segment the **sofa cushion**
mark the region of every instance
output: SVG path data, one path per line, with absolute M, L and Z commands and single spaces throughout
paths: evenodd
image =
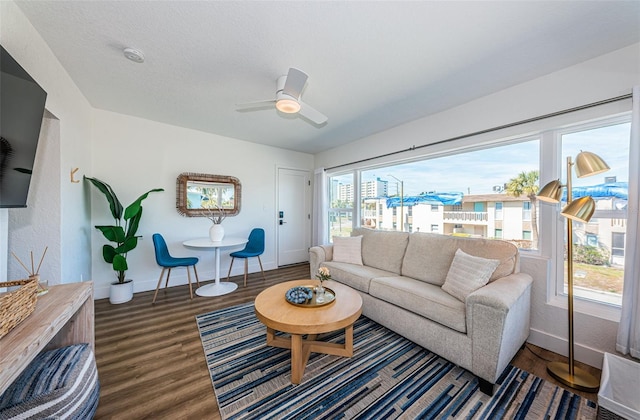
M 364 265 L 376 268 L 397 274 L 401 273 L 402 262 L 408 242 L 409 234 L 405 232 L 387 231 L 375 230 L 364 228 L 357 228 L 352 231 L 352 236 L 363 235 L 362 244 L 362 259 Z
M 500 263 L 491 276 L 489 282 L 516 272 L 518 259 L 518 247 L 506 241 L 475 238 L 463 238 L 431 233 L 417 232 L 410 235 L 402 266 L 402 275 L 418 279 L 441 287 L 444 283 L 456 251 L 460 249 L 470 255 L 491 259 L 498 259 Z
M 385 277 L 372 279 L 369 291 L 370 295 L 410 311 L 462 333 L 466 333 L 465 304 L 444 291 L 438 286 L 432 285 L 419 280 L 401 276 Z M 415 328 L 421 328 L 417 324 Z
M 370 283 L 372 278 L 384 276 L 393 276 L 393 273 L 370 267 L 332 261 L 328 261 L 320 264 L 321 267 L 324 266 L 328 267 L 331 273 L 332 279 L 365 293 L 369 293 Z
M 361 248 L 362 242 L 362 236 L 343 237 L 333 236 L 333 261 L 349 263 L 359 265 L 363 265 Z
M 499 260 L 487 259 L 470 255 L 459 249 L 455 253 L 453 261 L 446 277 L 445 282 L 441 288 L 464 303 L 468 295 L 486 284 L 500 262 Z

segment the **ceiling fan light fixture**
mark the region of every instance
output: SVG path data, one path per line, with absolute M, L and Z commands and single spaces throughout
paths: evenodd
M 287 113 L 291 114 L 299 112 L 301 108 L 299 102 L 292 99 L 281 99 L 276 102 L 276 108 L 283 113 Z

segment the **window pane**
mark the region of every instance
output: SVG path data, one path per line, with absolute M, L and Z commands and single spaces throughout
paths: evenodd
M 532 216 L 531 203 L 530 201 L 526 202 L 523 202 L 523 216 L 522 216 L 524 221 L 531 221 Z
M 368 191 L 368 196 L 361 199 L 361 217 L 363 225 L 378 229 L 429 232 L 438 226 L 439 234 L 494 238 L 496 229 L 500 230 L 504 239 L 512 242 L 523 248 L 537 249 L 537 226 L 532 215 L 526 221 L 522 203 L 529 203 L 537 190 L 539 162 L 539 141 L 535 139 L 512 144 L 428 159 L 420 161 L 361 171 L 361 191 Z M 530 178 L 524 178 L 510 190 L 507 186 L 521 174 L 531 174 Z M 530 238 L 523 238 L 523 231 L 536 231 Z M 377 212 L 367 211 L 378 208 Z M 526 214 L 534 213 L 533 208 Z
M 495 216 L 495 220 L 502 220 L 503 218 L 503 203 L 501 202 L 495 202 L 494 206 Z
M 624 235 L 626 230 L 627 208 L 626 194 L 628 185 L 630 123 L 623 123 L 578 131 L 562 135 L 563 179 L 567 180 L 566 167 L 566 157 L 571 156 L 573 161 L 580 151 L 587 151 L 597 154 L 611 167 L 609 171 L 590 177 L 579 178 L 572 172 L 573 199 L 583 195 L 591 195 L 596 201 L 596 211 L 588 223 L 573 222 L 574 262 L 574 295 L 580 297 L 620 305 L 624 272 Z M 566 290 L 566 251 L 564 274 L 558 278 L 564 278 L 564 290 Z
M 353 174 L 348 174 L 330 177 L 328 182 L 329 188 L 329 212 L 328 216 L 329 228 L 329 235 L 330 241 L 333 236 L 350 236 L 353 226 L 353 207 L 354 201 Z M 374 213 L 376 208 L 373 208 Z
M 354 197 L 353 180 L 353 174 L 345 174 L 347 175 L 334 176 L 329 178 L 330 196 L 330 208 L 353 208 Z

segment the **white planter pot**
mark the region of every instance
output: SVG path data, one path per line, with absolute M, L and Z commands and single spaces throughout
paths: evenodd
M 212 224 L 212 225 L 209 230 L 209 234 L 210 240 L 214 242 L 218 242 L 222 241 L 225 232 L 224 231 L 224 227 L 220 224 Z
M 109 300 L 111 304 L 119 304 L 127 302 L 133 299 L 133 280 L 128 279 L 123 283 L 112 283 L 110 286 L 110 295 Z

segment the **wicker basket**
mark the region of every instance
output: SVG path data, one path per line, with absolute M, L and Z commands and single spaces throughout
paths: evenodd
M 597 413 L 597 420 L 629 420 L 625 418 L 618 415 L 617 414 L 612 412 L 601 406 L 598 406 Z
M 36 305 L 38 284 L 37 279 L 33 278 L 32 279 L 20 280 L 5 282 L 0 282 L 0 287 L 5 287 L 20 286 L 19 289 L 4 293 L 0 293 L 0 339 L 31 314 L 34 310 Z

